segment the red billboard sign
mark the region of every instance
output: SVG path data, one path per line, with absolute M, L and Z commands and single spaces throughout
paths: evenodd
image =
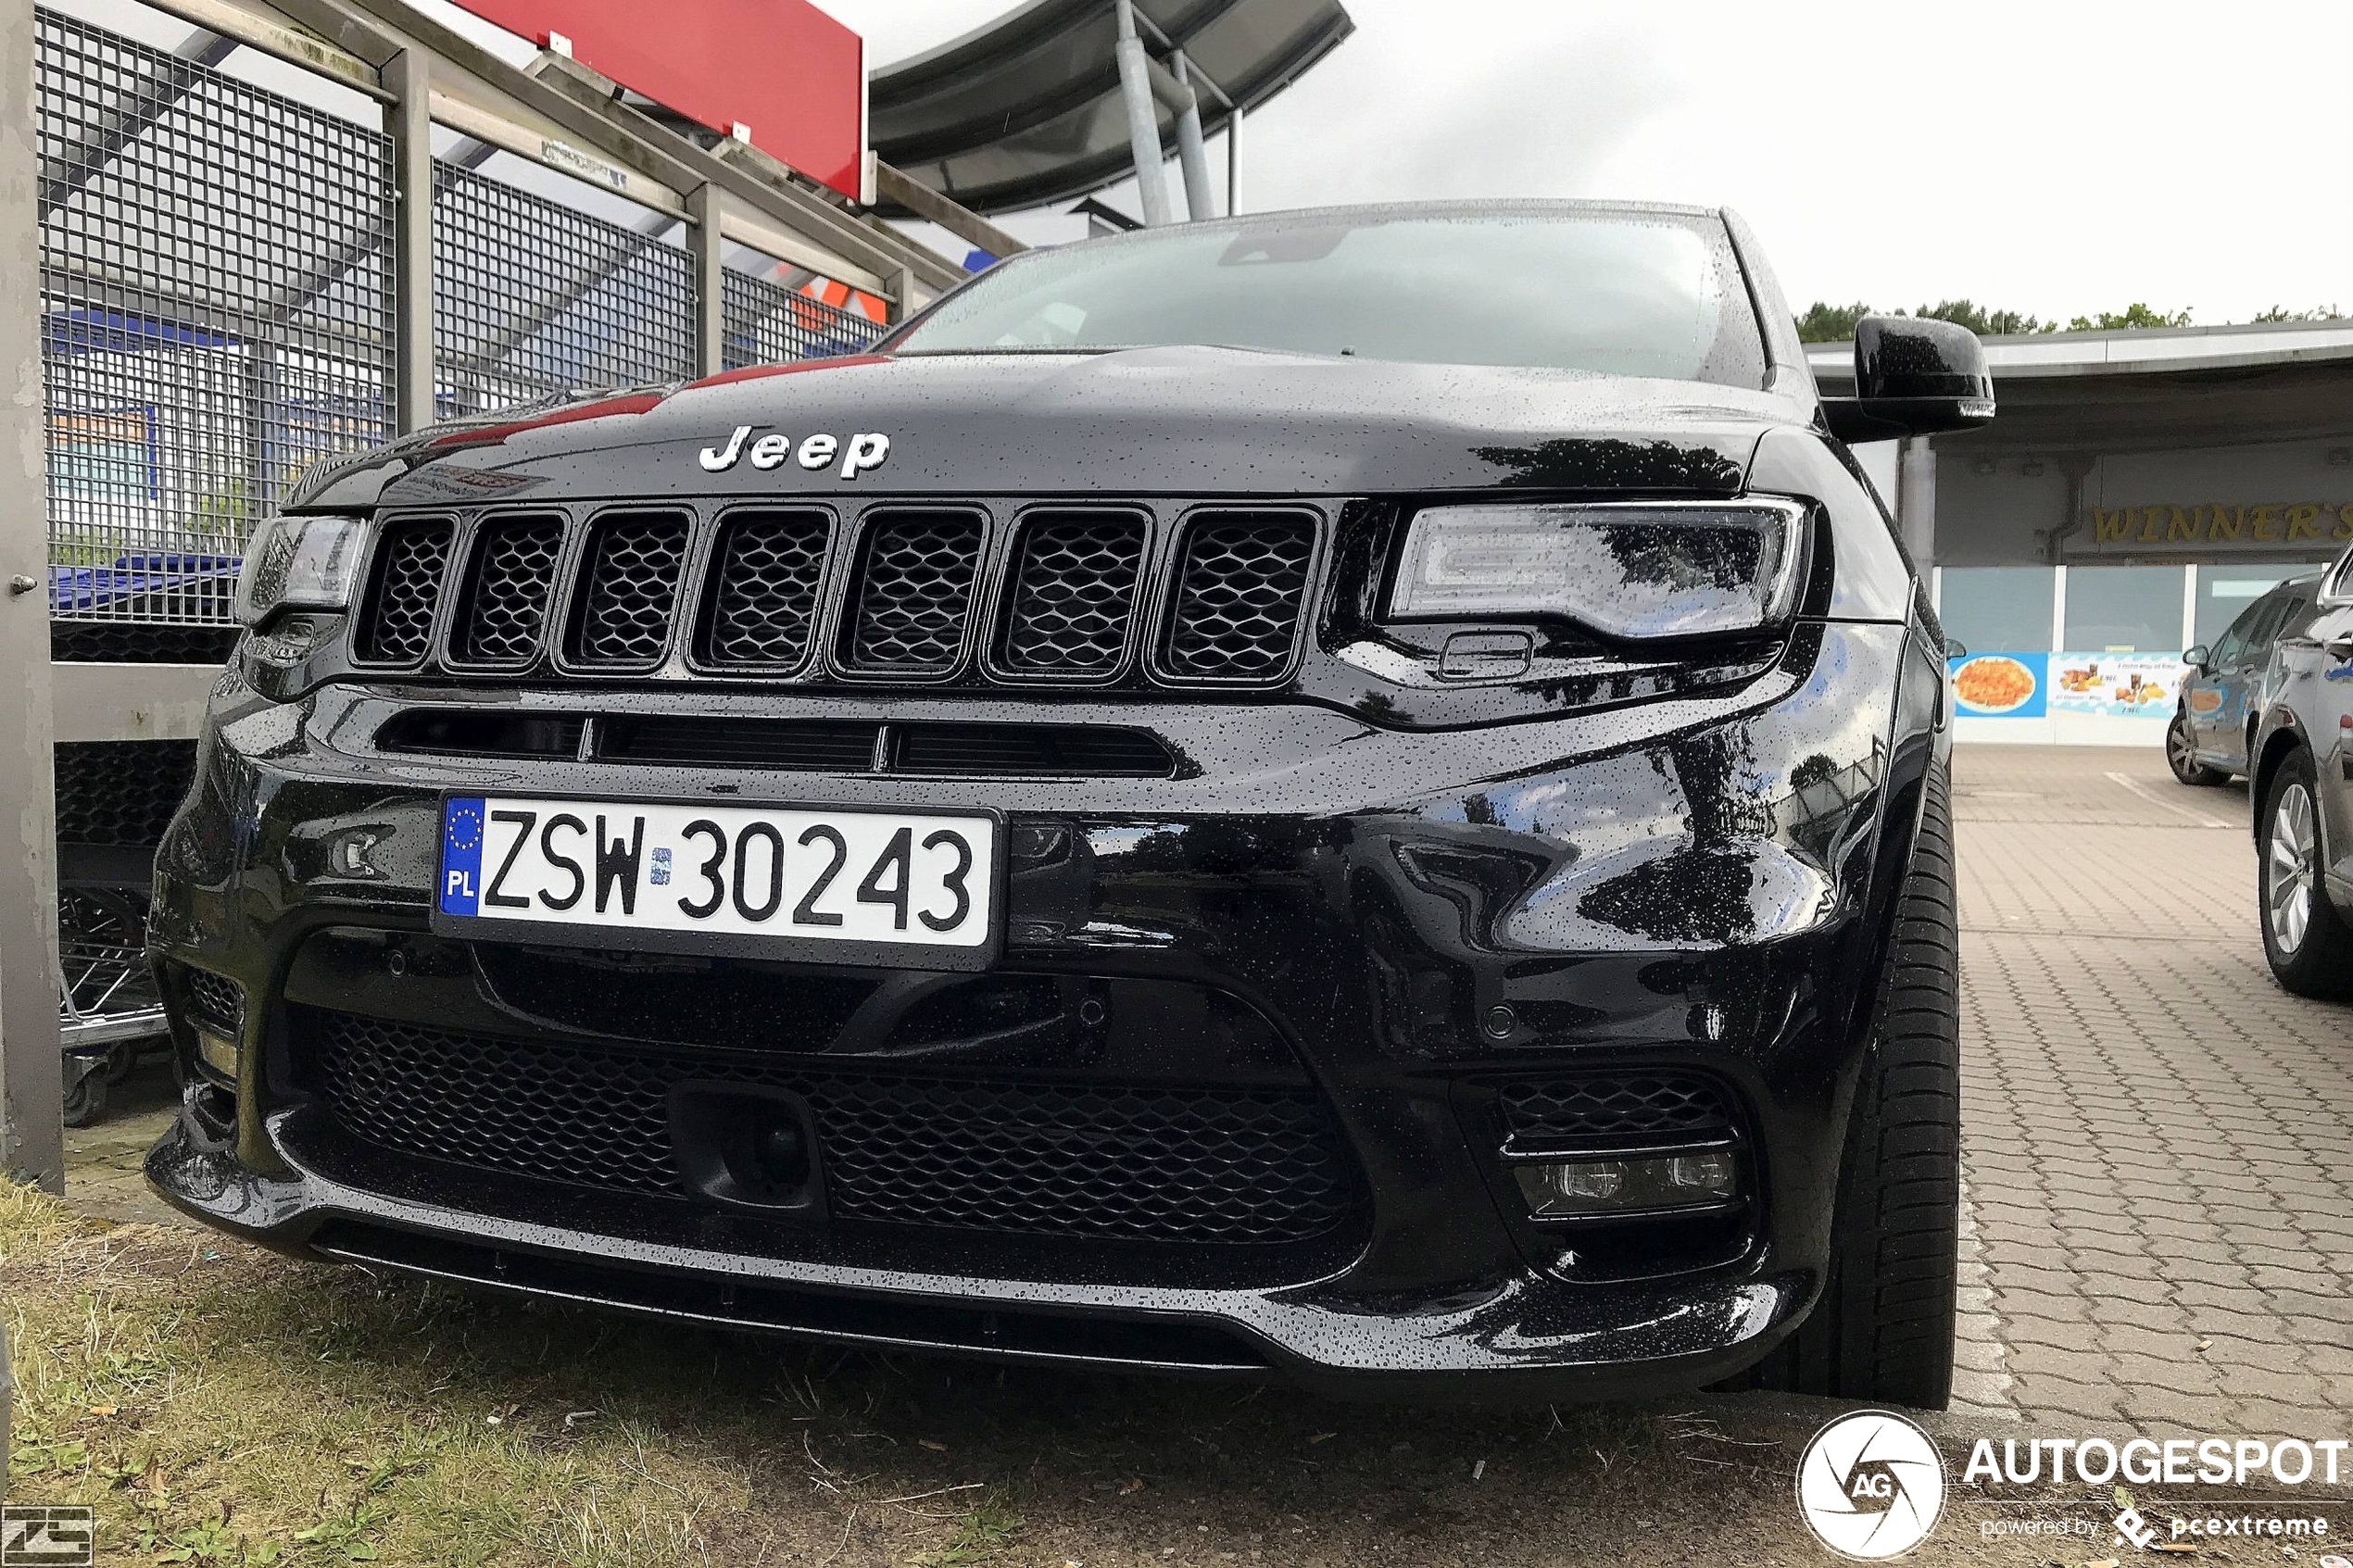
M 805 0 L 669 0 L 651 7 L 642 0 L 457 0 L 464 9 L 545 46 L 551 33 L 563 35 L 578 61 L 672 110 L 724 134 L 746 125 L 751 144 L 810 178 L 854 198 L 859 195 L 865 141 L 863 44 L 861 37 Z

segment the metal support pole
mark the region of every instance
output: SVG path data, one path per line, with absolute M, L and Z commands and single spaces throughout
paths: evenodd
M 1132 0 L 1114 0 L 1118 31 L 1115 52 L 1145 226 L 1166 226 L 1172 216 L 1164 182 L 1164 161 L 1150 77 L 1150 61 L 1137 31 Z
M 1229 217 L 1239 213 L 1238 184 L 1239 125 L 1242 115 L 1239 106 L 1229 107 L 1227 122 L 1227 169 L 1226 211 Z
M 1208 169 L 1197 94 L 1192 90 L 1186 56 L 1180 49 L 1173 56 L 1175 75 L 1183 91 L 1183 103 L 1176 115 L 1180 166 L 1186 192 L 1189 220 L 1196 221 L 1219 217 Z
M 720 195 L 717 186 L 707 182 L 687 194 L 688 243 L 694 270 L 696 309 L 696 371 L 698 376 L 715 375 L 724 370 L 724 286 Z
M 63 1070 L 58 1026 L 60 983 L 57 952 L 52 682 L 49 639 L 41 351 L 40 226 L 35 217 L 38 182 L 34 94 L 34 10 L 31 0 L 0 0 L 0 194 L 16 206 L 17 219 L 0 225 L 0 360 L 13 392 L 0 410 L 0 668 L 9 672 L 0 702 L 0 799 L 7 803 L 0 848 L 0 1174 L 63 1192 Z
M 416 50 L 402 50 L 385 64 L 383 80 L 396 99 L 387 116 L 393 137 L 395 202 L 394 232 L 395 317 L 392 346 L 396 430 L 405 433 L 430 426 L 435 420 L 432 260 L 434 174 L 431 146 L 430 71 L 426 57 Z
M 905 321 L 913 312 L 914 278 L 912 270 L 901 268 L 887 276 L 889 290 L 886 301 L 887 323 L 894 327 Z

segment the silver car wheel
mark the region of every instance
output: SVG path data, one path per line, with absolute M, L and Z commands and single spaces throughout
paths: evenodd
M 2187 724 L 2178 718 L 2169 726 L 2166 737 L 2169 762 L 2178 777 L 2185 777 L 2197 766 Z
M 2302 947 L 2311 919 L 2316 880 L 2316 826 L 2313 798 L 2303 784 L 2295 782 L 2283 790 L 2276 807 L 2270 837 L 2266 895 L 2271 931 L 2277 949 L 2284 957 L 2293 957 Z

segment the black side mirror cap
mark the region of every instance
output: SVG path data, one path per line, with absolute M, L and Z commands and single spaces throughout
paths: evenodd
M 2202 671 L 2208 666 L 2211 657 L 2210 648 L 2206 645 L 2196 645 L 2186 650 L 2183 656 L 2183 662 L 2194 667 Z
M 1969 650 L 1966 645 L 1957 638 L 1947 635 L 1944 639 L 1944 653 L 1947 659 L 1965 659 L 1969 656 Z
M 1966 327 L 1931 318 L 1866 316 L 1856 323 L 1855 344 L 1856 396 L 1823 399 L 1822 407 L 1831 433 L 1847 444 L 1982 428 L 1996 413 L 1992 380 L 1980 342 Z

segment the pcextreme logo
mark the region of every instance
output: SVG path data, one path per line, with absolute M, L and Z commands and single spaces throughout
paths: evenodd
M 1795 1497 L 1803 1517 L 1818 1540 L 1836 1554 L 1856 1561 L 1874 1562 L 1898 1557 L 1920 1543 L 1935 1527 L 1944 1500 L 1945 1478 L 1943 1457 L 1923 1430 L 1908 1420 L 1886 1411 L 1856 1411 L 1830 1422 L 1816 1433 L 1799 1460 Z

